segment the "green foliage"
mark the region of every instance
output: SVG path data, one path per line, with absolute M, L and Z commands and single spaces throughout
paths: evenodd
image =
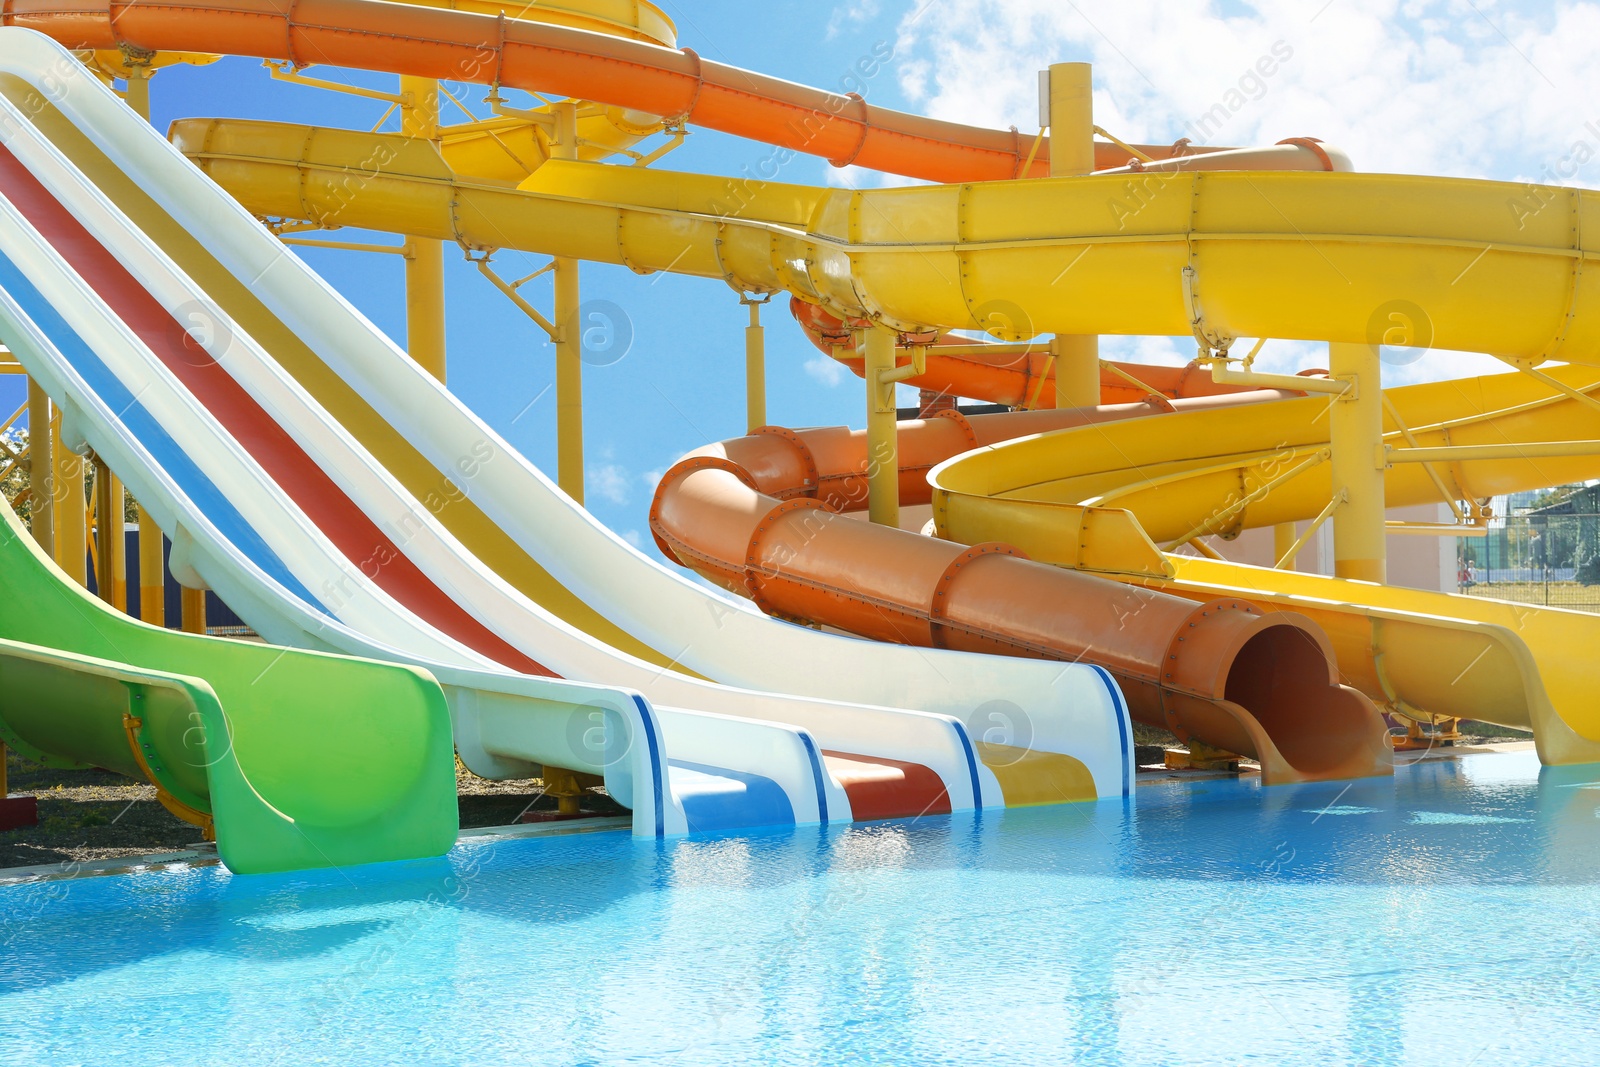
M 0 470 L 6 470 L 4 477 L 0 479 L 0 491 L 7 505 L 12 507 L 25 522 L 31 523 L 31 494 L 27 493 L 31 483 L 27 460 L 13 463 L 12 456 L 20 453 L 28 446 L 29 432 L 21 427 L 7 432 L 0 440 L 12 455 L 0 450 Z M 18 504 L 18 497 L 22 497 L 22 503 Z
M 1600 550 L 1593 539 L 1587 538 L 1579 538 L 1576 550 L 1576 570 L 1575 577 L 1578 582 L 1586 586 L 1600 585 Z

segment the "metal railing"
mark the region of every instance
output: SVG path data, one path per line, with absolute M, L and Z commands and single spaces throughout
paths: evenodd
M 1600 514 L 1574 514 L 1511 516 L 1491 519 L 1486 537 L 1459 540 L 1457 584 L 1459 593 L 1524 603 L 1600 613 Z

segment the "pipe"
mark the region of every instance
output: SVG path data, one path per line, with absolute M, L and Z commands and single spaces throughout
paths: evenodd
M 490 84 L 587 100 L 677 120 L 827 159 L 836 167 L 856 166 L 944 183 L 1021 178 L 1031 141 L 1014 131 L 991 130 L 911 115 L 866 103 L 862 96 L 814 89 L 702 58 L 696 53 L 579 29 L 489 14 L 367 0 L 235 0 L 213 7 L 163 0 L 8 0 L 0 14 L 0 25 L 37 29 L 72 49 L 216 52 L 281 61 L 393 72 L 414 77 Z M 1221 151 L 1182 144 L 1134 147 L 1157 159 Z M 1098 141 L 1093 147 L 1096 170 L 1126 163 L 1126 149 Z M 1028 177 L 1049 174 L 1048 140 L 1039 149 Z M 867 59 L 879 71 L 887 56 Z
M 1296 614 L 1276 611 L 1269 619 L 1245 601 L 1231 598 L 1204 604 L 1029 561 L 1004 544 L 963 546 L 841 516 L 827 501 L 843 482 L 862 478 L 865 456 L 848 432 L 772 430 L 700 449 L 668 470 L 651 505 L 651 529 L 665 553 L 725 587 L 749 596 L 768 613 L 831 625 L 870 638 L 929 647 L 1098 663 L 1118 678 L 1136 719 L 1260 760 L 1265 784 L 1389 773 L 1392 763 L 1385 726 L 1369 700 L 1339 683 L 1328 640 L 1318 627 Z M 959 438 L 971 449 L 971 421 L 957 416 L 910 426 L 904 455 L 927 455 L 927 444 Z M 1095 419 L 1109 415 L 1064 411 L 1033 412 L 1006 418 Z

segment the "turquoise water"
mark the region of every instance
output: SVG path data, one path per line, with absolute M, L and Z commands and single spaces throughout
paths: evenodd
M 218 867 L 0 888 L 0 1064 L 30 1064 L 922 1064 L 1595 1064 L 1600 1054 L 1600 769 L 1542 774 L 1531 753 L 1474 757 L 1401 769 L 1393 781 L 1263 790 L 1248 781 L 1141 785 L 1134 808 L 1119 803 L 655 844 L 612 833 L 467 844 L 442 861 L 291 877 L 232 878 Z

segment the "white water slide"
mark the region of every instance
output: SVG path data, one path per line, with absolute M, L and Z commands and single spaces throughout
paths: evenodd
M 889 646 L 839 637 L 770 619 L 745 602 L 707 590 L 646 558 L 595 521 L 423 371 L 59 47 L 31 31 L 0 29 L 0 335 L 63 409 L 64 438 L 94 447 L 173 536 L 176 573 L 208 584 L 269 641 L 412 662 L 435 672 L 450 695 L 460 754 L 471 770 L 494 778 L 527 775 L 540 763 L 604 775 L 610 793 L 634 811 L 637 834 L 894 816 L 1126 793 L 1132 772 L 1127 712 L 1109 676 L 1095 667 Z M 445 511 L 476 508 L 534 568 L 646 652 L 636 656 L 559 616 L 462 542 Z M 313 357 L 376 413 L 378 426 L 342 426 L 284 363 Z M 373 456 L 373 434 L 409 441 L 447 492 L 442 502 L 419 492 Z M 1027 725 L 1023 738 L 981 736 L 997 706 Z

